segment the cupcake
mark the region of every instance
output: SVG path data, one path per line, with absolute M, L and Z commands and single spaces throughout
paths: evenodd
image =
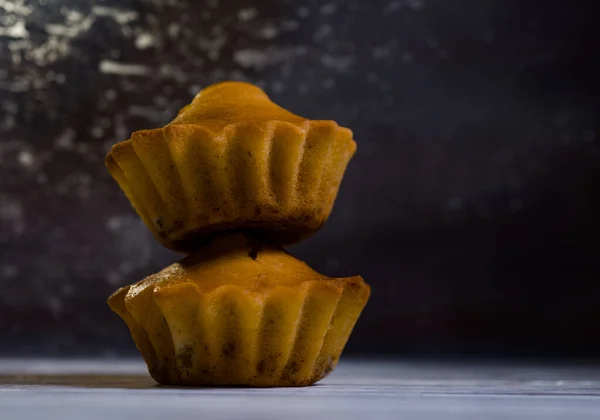
M 277 246 L 265 245 L 254 237 L 237 233 L 217 237 L 191 255 L 138 283 L 119 289 L 109 299 L 109 305 L 127 324 L 134 340 L 148 366 L 151 376 L 162 385 L 196 385 L 301 386 L 313 384 L 329 373 L 336 365 L 352 329 L 370 294 L 369 286 L 360 277 L 330 278 L 321 275 Z
M 164 128 L 135 132 L 130 139 L 114 146 L 106 159 L 106 165 L 154 236 L 167 248 L 188 253 L 188 257 L 137 283 L 117 290 L 108 300 L 110 308 L 123 318 L 154 379 L 163 385 L 195 385 L 304 386 L 320 380 L 334 368 L 370 293 L 369 287 L 359 276 L 347 278 L 329 278 L 316 272 L 284 251 L 281 246 L 301 240 L 318 230 L 329 216 L 346 167 L 356 148 L 351 131 L 331 121 L 311 121 L 295 115 L 274 104 L 260 88 L 244 83 L 227 82 L 206 88 Z
M 339 126 L 333 121 L 308 120 L 293 114 L 273 103 L 263 91 L 248 83 L 226 82 L 211 86 L 201 91 L 190 104 L 184 107 L 173 121 L 162 128 L 135 132 L 129 140 L 116 144 L 106 158 L 107 167 L 153 235 L 165 246 L 173 250 L 191 252 L 209 238 L 220 232 L 244 229 L 268 241 L 284 245 L 296 242 L 312 234 L 322 226 L 329 216 L 346 167 L 356 149 L 351 130 Z

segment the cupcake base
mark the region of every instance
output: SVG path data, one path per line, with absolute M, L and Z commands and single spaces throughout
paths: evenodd
M 242 230 L 239 226 L 244 226 L 243 231 L 264 243 L 281 244 L 293 244 L 312 236 L 319 230 L 326 221 L 326 216 L 319 218 L 310 213 L 306 213 L 287 219 L 280 219 L 250 220 L 242 218 L 201 227 L 194 230 L 185 230 L 172 234 L 170 240 L 170 248 L 179 252 L 186 252 L 197 250 L 199 246 L 209 243 L 217 236 L 238 233 Z

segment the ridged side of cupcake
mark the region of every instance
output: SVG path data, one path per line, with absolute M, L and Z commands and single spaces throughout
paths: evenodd
M 243 228 L 260 232 L 266 237 L 282 244 L 294 243 L 318 230 L 327 219 L 331 211 L 346 167 L 356 149 L 351 130 L 338 126 L 334 121 L 306 121 L 300 125 L 285 121 L 231 123 L 217 134 L 198 124 L 172 124 L 160 129 L 134 132 L 130 140 L 115 145 L 106 158 L 106 165 L 154 236 L 170 249 L 186 251 L 196 248 L 200 240 L 215 233 Z
M 250 291 L 231 285 L 222 286 L 205 293 L 194 283 L 162 282 L 158 285 L 149 280 L 120 289 L 109 298 L 109 305 L 128 325 L 134 340 L 148 366 L 151 376 L 158 382 L 165 385 L 238 385 L 267 387 L 274 386 L 303 386 L 313 384 L 331 372 L 336 365 L 353 327 L 369 297 L 370 289 L 359 276 L 342 279 L 310 280 L 293 287 L 279 286 L 266 290 Z

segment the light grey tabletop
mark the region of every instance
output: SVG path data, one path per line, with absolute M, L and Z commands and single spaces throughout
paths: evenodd
M 255 389 L 239 388 L 184 388 L 158 387 L 148 376 L 142 362 L 134 360 L 78 360 L 72 361 L 0 359 L 0 420 L 56 419 L 65 420 L 78 419 L 132 419 L 141 420 L 164 419 L 309 419 L 475 419 L 570 419 L 600 419 L 600 366 L 561 366 L 461 363 L 455 362 L 433 363 L 402 361 L 344 360 L 332 374 L 315 386 L 302 388 Z

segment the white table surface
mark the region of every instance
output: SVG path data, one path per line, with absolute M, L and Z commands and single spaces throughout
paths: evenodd
M 0 359 L 0 420 L 56 419 L 103 419 L 167 420 L 186 419 L 301 419 L 305 420 L 326 419 L 474 419 L 567 419 L 571 420 L 588 419 L 600 420 L 600 366 L 557 366 L 465 363 L 461 362 L 430 363 L 405 361 L 344 360 L 332 374 L 315 386 L 302 388 L 253 389 L 243 388 L 184 388 L 158 387 L 148 376 L 142 362 L 135 360 L 40 360 Z

